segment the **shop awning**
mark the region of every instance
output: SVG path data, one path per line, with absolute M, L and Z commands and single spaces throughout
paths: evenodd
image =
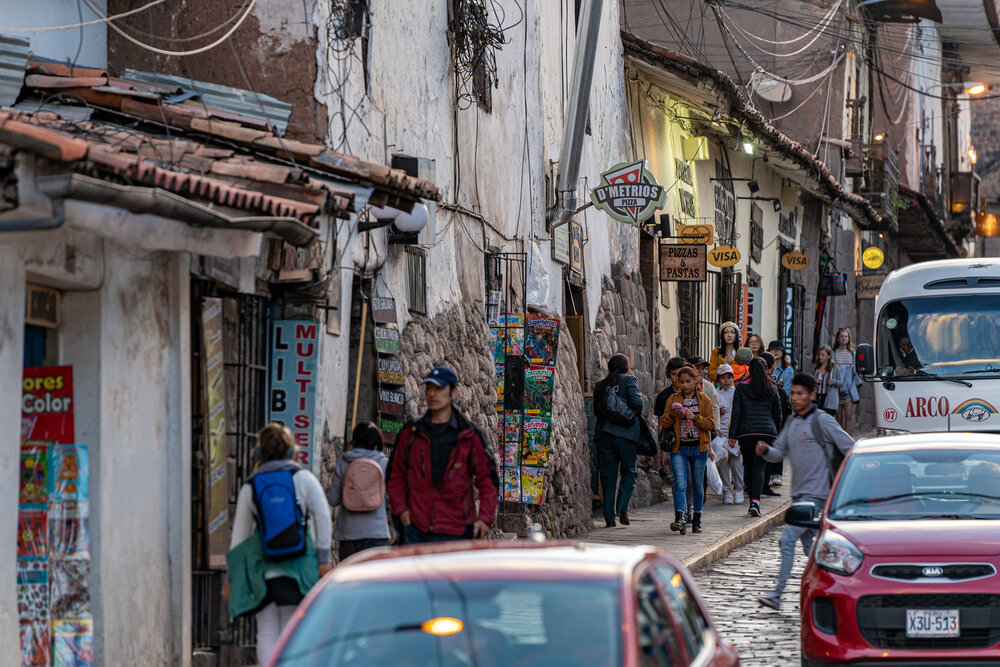
M 899 245 L 914 262 L 960 257 L 960 251 L 954 240 L 945 228 L 944 222 L 937 214 L 931 201 L 924 195 L 901 185 L 898 192 L 903 206 L 898 209 Z

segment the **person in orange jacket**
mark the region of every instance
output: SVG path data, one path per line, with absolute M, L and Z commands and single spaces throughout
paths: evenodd
M 720 365 L 727 364 L 731 366 L 734 376 L 734 381 L 738 382 L 748 374 L 748 366 L 736 363 L 735 355 L 740 346 L 740 332 L 736 324 L 732 322 L 725 322 L 720 326 L 719 341 L 719 346 L 712 350 L 709 363 L 708 376 L 711 382 L 717 382 L 717 370 Z

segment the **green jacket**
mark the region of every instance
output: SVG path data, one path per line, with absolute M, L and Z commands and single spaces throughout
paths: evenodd
M 226 559 L 231 585 L 228 603 L 230 615 L 234 618 L 259 611 L 267 594 L 265 572 L 281 571 L 281 575 L 295 579 L 302 594 L 306 595 L 318 581 L 318 561 L 315 544 L 311 534 L 307 534 L 307 545 L 305 554 L 296 558 L 276 562 L 269 560 L 265 554 L 259 534 L 255 531 L 250 536 L 227 553 Z
M 638 389 L 636 377 L 630 375 L 623 375 L 618 386 L 618 395 L 638 417 L 631 426 L 622 426 L 604 419 L 598 414 L 595 431 L 595 439 L 603 435 L 612 435 L 638 443 L 640 436 L 640 427 L 638 419 L 642 418 L 643 402 Z

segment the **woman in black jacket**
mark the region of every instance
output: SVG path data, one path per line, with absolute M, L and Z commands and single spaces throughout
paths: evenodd
M 608 376 L 600 381 L 594 392 L 596 424 L 595 431 L 595 442 L 597 453 L 597 461 L 602 487 L 606 525 L 610 527 L 616 525 L 616 517 L 624 525 L 629 525 L 628 506 L 636 485 L 637 471 L 637 452 L 640 435 L 640 420 L 644 404 L 639 394 L 636 378 L 629 374 L 630 364 L 628 357 L 623 354 L 616 354 L 608 360 Z M 627 406 L 627 417 L 632 416 L 630 424 L 616 423 L 603 414 L 599 406 L 602 393 L 606 390 L 616 393 Z M 619 470 L 621 475 L 620 488 L 618 482 Z
M 745 479 L 749 485 L 750 501 L 749 515 L 755 517 L 760 517 L 759 500 L 763 489 L 766 463 L 756 452 L 756 442 L 763 441 L 770 445 L 778 435 L 778 426 L 781 422 L 781 410 L 779 397 L 767 374 L 764 361 L 755 357 L 749 364 L 749 381 L 737 385 L 733 403 L 729 434 L 730 444 L 739 444 L 744 459 Z

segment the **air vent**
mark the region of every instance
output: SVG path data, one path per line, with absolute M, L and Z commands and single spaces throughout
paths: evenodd
M 837 631 L 837 624 L 836 615 L 832 599 L 828 598 L 815 598 L 812 602 L 812 613 L 813 625 L 822 632 L 829 634 L 835 635 Z
M 954 279 L 946 279 L 935 281 L 925 284 L 924 289 L 952 289 L 966 287 L 970 285 L 968 279 L 960 278 L 956 278 Z

